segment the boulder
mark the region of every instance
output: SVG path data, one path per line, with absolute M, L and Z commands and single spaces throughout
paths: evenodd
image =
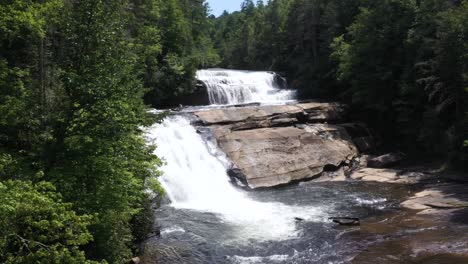
M 350 178 L 354 180 L 368 181 L 379 182 L 392 183 L 409 184 L 413 184 L 422 182 L 430 178 L 432 176 L 426 173 L 416 172 L 412 172 L 390 169 L 364 168 L 351 172 Z
M 411 209 L 418 210 L 422 210 L 421 213 L 426 214 L 443 214 L 444 212 L 451 213 L 449 210 L 457 210 L 468 209 L 468 184 L 459 184 L 447 183 L 445 184 L 438 184 L 417 193 L 412 197 L 402 203 L 401 206 Z
M 244 107 L 215 109 L 195 112 L 195 116 L 199 119 L 198 123 L 205 126 L 218 125 L 224 125 L 240 123 L 244 123 L 252 125 L 258 124 L 257 127 L 253 126 L 252 128 L 273 126 L 276 121 L 277 124 L 287 123 L 287 124 L 300 122 L 302 123 L 320 121 L 335 121 L 341 119 L 344 113 L 344 106 L 337 103 L 327 103 L 307 102 L 303 103 L 284 105 L 278 105 L 250 106 Z M 249 126 L 245 127 L 242 129 L 249 129 Z M 263 124 L 258 125 L 261 120 Z
M 317 178 L 328 167 L 338 168 L 347 161 L 350 165 L 351 159 L 359 155 L 358 150 L 344 126 L 328 124 L 337 122 L 343 118 L 345 106 L 338 103 L 323 103 L 322 102 L 300 102 L 283 105 L 247 105 L 240 107 L 227 107 L 193 112 L 194 119 L 193 123 L 198 126 L 209 127 L 218 146 L 225 153 L 232 163 L 232 167 L 228 172 L 234 182 L 253 188 L 270 187 L 286 184 L 296 181 Z M 328 175 L 335 180 L 345 180 L 346 178 L 341 169 L 342 175 L 332 174 Z
M 323 172 L 325 166 L 329 165 L 338 166 L 347 159 L 358 155 L 358 151 L 346 131 L 342 127 L 325 124 L 311 124 L 298 127 L 279 127 L 234 131 L 229 131 L 222 127 L 214 128 L 214 134 L 220 147 L 228 156 L 238 169 L 236 176 L 241 172 L 250 187 L 255 188 L 277 186 L 299 180 L 310 179 Z
M 387 168 L 397 164 L 402 161 L 404 157 L 402 154 L 398 153 L 391 153 L 387 154 L 370 159 L 368 161 L 367 165 L 372 168 Z
M 340 168 L 339 168 L 335 171 L 325 171 L 321 174 L 319 178 L 315 179 L 313 179 L 313 182 L 337 182 L 346 181 L 347 179 L 344 168 L 342 167 Z
M 288 89 L 288 83 L 286 79 L 287 78 L 285 78 L 280 75 L 276 73 L 272 73 L 274 74 L 274 79 L 276 84 L 278 88 L 283 89 Z
M 331 217 L 328 219 L 333 221 L 333 222 L 343 226 L 360 226 L 360 220 L 359 218 L 343 217 Z

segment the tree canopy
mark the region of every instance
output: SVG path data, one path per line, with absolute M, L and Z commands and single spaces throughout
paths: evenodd
M 409 152 L 445 158 L 453 167 L 467 168 L 468 156 L 468 0 L 296 0 L 244 1 L 240 11 L 213 17 L 205 0 L 7 0 L 0 3 L 0 262 L 11 263 L 126 263 L 137 250 L 134 243 L 144 238 L 152 219 L 148 210 L 151 199 L 146 188 L 161 189 L 156 180 L 161 161 L 144 142 L 142 127 L 160 119 L 147 113 L 147 106 L 169 106 L 177 96 L 191 93 L 195 88 L 195 71 L 200 68 L 219 67 L 276 71 L 288 77 L 291 87 L 299 89 L 301 98 L 322 98 L 342 101 L 351 105 L 351 115 L 369 124 L 389 147 L 396 147 Z
M 468 15 L 466 0 L 457 1 L 445 0 L 418 1 L 408 0 L 380 0 L 376 1 L 358 0 L 341 1 L 337 0 L 271 0 L 265 5 L 260 2 L 256 5 L 251 1 L 244 1 L 242 10 L 231 14 L 226 13 L 215 19 L 214 29 L 211 33 L 215 47 L 222 59 L 221 67 L 260 70 L 274 70 L 287 76 L 293 88 L 298 88 L 302 98 L 324 98 L 330 100 L 339 100 L 350 104 L 356 118 L 367 122 L 381 136 L 386 144 L 411 152 L 446 157 L 453 165 L 466 166 L 468 129 L 467 112 L 467 61 L 468 48 L 466 19 Z

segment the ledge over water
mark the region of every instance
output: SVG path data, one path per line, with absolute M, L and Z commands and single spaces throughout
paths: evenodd
M 272 187 L 281 185 L 296 181 L 313 178 L 322 173 L 327 166 L 337 167 L 359 155 L 359 150 L 347 130 L 348 125 L 341 125 L 346 107 L 339 103 L 300 102 L 292 104 L 280 105 L 251 105 L 243 107 L 215 109 L 193 112 L 197 119 L 194 123 L 201 126 L 209 126 L 219 146 L 234 164 L 230 174 L 245 183 L 251 188 Z

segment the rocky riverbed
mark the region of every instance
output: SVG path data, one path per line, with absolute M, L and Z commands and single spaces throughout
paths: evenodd
M 279 85 L 275 74 L 264 72 L 230 71 L 218 69 L 199 72 L 199 76 L 208 95 L 209 106 L 181 108 L 174 111 L 160 124 L 156 124 L 148 130 L 148 139 L 157 145 L 156 154 L 164 159 L 160 181 L 168 195 L 157 209 L 153 235 L 143 245 L 140 263 L 240 264 L 382 263 L 468 263 L 468 225 L 467 221 L 468 185 L 459 180 L 468 179 L 467 175 L 446 177 L 433 165 L 414 166 L 403 153 L 379 153 L 379 141 L 364 124 L 353 122 L 347 115 L 346 106 L 338 103 L 310 101 L 300 102 L 294 101 L 295 92 Z
M 284 105 L 251 106 L 231 108 L 215 109 L 194 112 L 196 119 L 194 123 L 199 126 L 208 127 L 219 147 L 228 157 L 232 162 L 231 175 L 245 183 L 251 188 L 272 187 L 297 181 L 316 177 L 329 167 L 336 168 L 358 156 L 360 143 L 366 138 L 370 138 L 365 127 L 361 127 L 357 124 L 348 124 L 344 123 L 345 106 L 335 103 L 305 102 L 307 103 L 292 103 Z
M 333 103 L 306 102 L 264 106 L 256 104 L 208 109 L 190 109 L 174 115 L 186 115 L 198 138 L 211 146 L 212 154 L 224 160 L 233 183 L 253 191 L 225 200 L 221 193 L 212 197 L 213 204 L 219 204 L 220 209 L 192 210 L 193 206 L 165 204 L 157 210 L 156 235 L 144 243 L 141 263 L 356 263 L 468 263 L 468 185 L 454 180 L 454 177 L 446 177 L 430 166 L 404 167 L 398 165 L 405 157 L 399 153 L 377 155 L 375 140 L 364 125 L 346 122 L 345 106 Z M 360 226 L 340 226 L 330 221 L 328 217 L 354 217 L 360 219 Z M 189 164 L 207 162 L 204 158 L 199 161 L 189 161 L 198 154 L 189 154 L 174 163 L 185 162 Z M 177 135 L 182 128 L 178 126 L 174 131 L 184 147 L 183 135 Z M 186 150 L 204 147 L 193 145 Z M 171 141 L 169 148 L 178 147 Z M 218 192 L 207 188 L 206 192 Z M 210 180 L 203 184 L 210 185 Z

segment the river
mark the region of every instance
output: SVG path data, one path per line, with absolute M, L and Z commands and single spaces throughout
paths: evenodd
M 184 113 L 188 108 L 177 115 L 168 117 L 160 124 L 155 125 L 148 131 L 148 138 L 157 145 L 156 154 L 166 162 L 162 167 L 163 174 L 160 180 L 168 196 L 156 213 L 156 220 L 160 235 L 151 239 L 149 243 L 154 251 L 154 263 L 221 263 L 245 264 L 256 263 L 268 264 L 283 263 L 349 263 L 359 254 L 361 263 L 375 263 L 375 255 L 366 254 L 369 247 L 383 243 L 397 230 L 406 234 L 423 232 L 424 228 L 417 225 L 402 226 L 404 219 L 399 204 L 411 191 L 408 186 L 377 183 L 354 182 L 350 181 L 329 183 L 304 182 L 283 187 L 250 191 L 233 184 L 226 171 L 230 165 L 228 158 L 217 148 L 216 144 L 202 136 Z M 243 103 L 279 104 L 294 100 L 295 92 L 278 88 L 273 73 L 224 70 L 200 70 L 197 75 L 208 87 L 211 104 L 210 108 Z M 378 255 L 382 263 L 396 263 L 395 258 L 403 261 L 407 254 L 402 248 L 389 246 L 386 254 Z M 339 227 L 327 218 L 335 216 L 359 217 L 365 224 L 360 227 Z

